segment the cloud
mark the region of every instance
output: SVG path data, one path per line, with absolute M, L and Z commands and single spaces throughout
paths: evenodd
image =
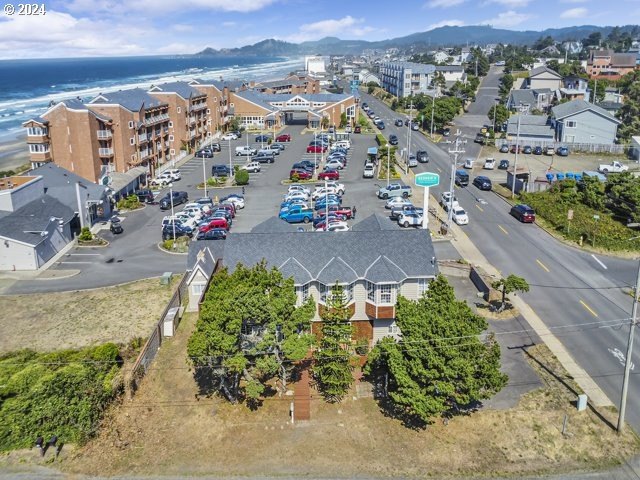
M 133 2 L 126 0 L 72 0 L 64 4 L 64 8 L 69 12 L 88 15 L 95 17 L 120 17 L 135 12 L 143 12 L 145 16 L 161 16 L 169 12 L 191 10 L 196 11 L 200 10 L 213 11 L 240 12 L 246 13 L 260 10 L 275 3 L 280 0 L 183 0 L 179 1 L 171 0 L 138 0 Z
M 563 3 L 567 3 L 574 4 L 585 3 L 589 1 L 590 0 L 560 0 L 562 4 Z
M 510 8 L 515 8 L 527 6 L 530 2 L 532 0 L 490 0 L 486 3 L 495 3 Z
M 453 19 L 451 20 L 443 20 L 439 22 L 435 23 L 432 24 L 426 27 L 426 31 L 429 31 L 438 28 L 446 26 L 464 26 L 464 22 L 460 20 Z
M 296 42 L 318 39 L 328 36 L 332 36 L 339 35 L 349 37 L 360 37 L 376 30 L 372 27 L 364 25 L 364 19 L 356 19 L 349 15 L 339 19 L 334 19 L 322 20 L 317 22 L 301 25 L 298 32 L 287 37 L 286 40 Z
M 448 8 L 456 6 L 466 2 L 466 0 L 431 0 L 425 4 L 424 4 L 423 8 Z
M 173 31 L 184 33 L 185 32 L 190 32 L 195 31 L 194 26 L 186 24 L 175 24 L 170 27 Z
M 486 25 L 490 25 L 496 27 L 507 28 L 516 26 L 530 19 L 535 18 L 535 15 L 522 13 L 518 13 L 512 10 L 500 13 L 497 17 L 480 22 L 480 24 Z
M 233 21 L 226 21 L 222 23 L 222 26 L 227 27 L 233 27 L 237 25 L 237 23 Z
M 573 8 L 565 11 L 560 14 L 560 18 L 567 19 L 574 19 L 586 17 L 588 14 L 588 10 L 585 8 L 579 7 L 577 8 Z

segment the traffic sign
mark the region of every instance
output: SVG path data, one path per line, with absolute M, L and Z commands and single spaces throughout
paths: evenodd
M 423 187 L 428 187 L 437 186 L 439 183 L 439 176 L 437 173 L 426 172 L 415 175 L 415 182 L 416 186 Z

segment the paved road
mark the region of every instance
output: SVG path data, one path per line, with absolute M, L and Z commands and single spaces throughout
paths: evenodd
M 598 384 L 615 404 L 619 402 L 632 299 L 623 292 L 621 288 L 635 283 L 636 262 L 589 254 L 564 245 L 536 226 L 521 224 L 508 214 L 509 205 L 495 194 L 480 191 L 471 186 L 464 189 L 456 189 L 456 195 L 470 217 L 470 224 L 464 227 L 464 231 L 489 261 L 505 275 L 513 273 L 525 277 L 531 286 L 531 291 L 523 296 L 562 342 L 576 360 Z M 479 147 L 472 142 L 479 127 L 489 120 L 484 113 L 492 106 L 498 76 L 493 70 L 481 86 L 477 104 L 471 106 L 471 114 L 456 119 L 464 139 L 468 139 L 464 156 L 475 158 L 479 153 Z M 440 174 L 443 185 L 431 190 L 435 197 L 448 188 L 452 161 L 446 150 L 450 145 L 434 145 L 422 134 L 412 134 L 412 151 L 423 149 L 430 151 L 431 163 L 417 166 L 416 171 L 433 171 Z M 640 383 L 636 377 L 640 369 L 640 353 L 636 350 L 628 400 L 627 421 L 638 431 L 640 427 Z M 384 134 L 406 135 L 406 128 L 398 129 L 391 120 L 399 116 L 370 95 L 363 94 L 363 98 L 389 126 Z

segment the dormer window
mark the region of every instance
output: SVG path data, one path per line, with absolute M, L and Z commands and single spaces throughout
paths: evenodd
M 369 302 L 379 305 L 395 305 L 397 296 L 397 291 L 398 285 L 394 283 L 376 284 L 366 281 L 367 294 L 367 298 Z

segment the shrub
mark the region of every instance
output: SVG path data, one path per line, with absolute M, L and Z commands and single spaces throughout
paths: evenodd
M 249 174 L 247 170 L 238 170 L 235 176 L 235 180 L 237 185 L 247 185 L 249 182 Z
M 207 185 L 210 186 L 214 186 L 218 185 L 218 181 L 217 177 L 211 177 L 207 179 Z
M 117 204 L 117 209 L 131 210 L 139 208 L 141 204 L 138 198 L 135 194 L 132 194 L 119 200 Z
M 291 175 L 290 180 L 294 182 L 298 182 L 300 179 L 298 173 L 293 173 L 295 174 Z
M 191 239 L 187 236 L 183 236 L 181 237 L 177 237 L 175 241 L 175 246 L 173 239 L 169 239 L 162 242 L 162 248 L 171 252 L 184 253 L 188 251 L 189 245 Z
M 78 237 L 79 241 L 90 241 L 93 239 L 93 235 L 90 230 L 89 227 L 83 227 L 79 236 Z

